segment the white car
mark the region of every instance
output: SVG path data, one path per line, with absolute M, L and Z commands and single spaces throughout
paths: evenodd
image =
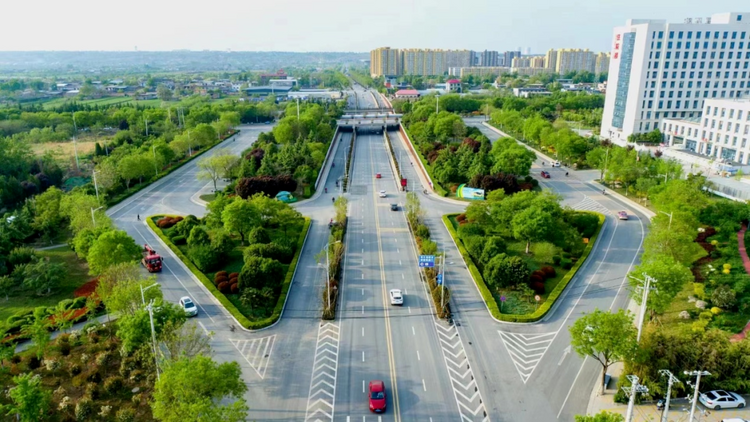
M 560 167 L 560 162 L 558 161 L 554 161 L 552 164 L 553 167 Z
M 744 408 L 746 404 L 746 400 L 736 393 L 724 391 L 725 390 L 714 390 L 701 394 L 699 397 L 701 404 L 708 408 L 717 410 L 725 408 Z
M 198 311 L 197 307 L 190 297 L 185 296 L 179 300 L 179 304 L 184 310 L 187 315 L 191 317 L 197 315 Z
M 391 305 L 403 305 L 403 296 L 401 290 L 397 289 L 393 289 L 388 293 L 390 293 L 390 297 Z
M 381 198 L 385 198 L 387 195 L 385 190 L 381 190 L 379 193 L 379 197 Z

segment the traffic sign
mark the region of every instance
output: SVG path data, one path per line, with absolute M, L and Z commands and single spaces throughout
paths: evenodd
M 434 267 L 435 265 L 435 256 L 433 255 L 420 255 L 418 265 L 419 263 L 419 267 Z
M 443 279 L 443 274 L 438 274 L 436 278 L 436 281 L 438 285 L 442 285 Z

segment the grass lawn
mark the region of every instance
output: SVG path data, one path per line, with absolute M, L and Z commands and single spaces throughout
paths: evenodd
M 204 194 L 199 196 L 200 199 L 204 201 L 209 202 L 213 201 L 216 197 L 216 194 L 212 193 L 210 194 Z
M 54 306 L 60 301 L 64 299 L 73 299 L 73 294 L 74 290 L 89 281 L 92 277 L 88 275 L 88 267 L 84 261 L 78 259 L 68 245 L 57 248 L 48 250 L 38 251 L 37 253 L 40 257 L 49 258 L 51 263 L 60 263 L 65 265 L 67 271 L 63 278 L 59 287 L 53 291 L 52 295 L 41 297 L 34 296 L 30 293 L 25 293 L 15 296 L 11 296 L 9 301 L 5 302 L 4 298 L 0 299 L 0 321 L 5 321 L 9 316 L 22 311 L 32 310 L 36 307 L 41 306 Z
M 507 241 L 506 246 L 506 254 L 510 256 L 518 256 L 525 262 L 531 272 L 538 270 L 544 266 L 550 266 L 554 268 L 556 272 L 556 276 L 545 280 L 545 293 L 541 295 L 541 300 L 537 303 L 532 296 L 527 298 L 522 297 L 519 290 L 513 289 L 498 289 L 491 292 L 500 309 L 501 313 L 508 314 L 515 314 L 520 315 L 533 313 L 539 305 L 545 302 L 548 296 L 569 271 L 558 265 L 548 264 L 540 262 L 531 254 L 525 254 L 525 242 L 521 242 L 513 240 L 505 239 Z M 458 230 L 459 224 L 452 215 L 449 219 L 453 225 L 454 229 Z M 506 299 L 504 303 L 500 300 L 502 295 Z

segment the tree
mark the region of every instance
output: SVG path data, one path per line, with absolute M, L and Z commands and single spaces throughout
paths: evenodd
M 165 85 L 164 84 L 160 84 L 157 88 L 156 93 L 157 91 L 157 96 L 160 100 L 164 101 L 168 101 L 172 100 L 173 94 L 173 92 Z
M 34 344 L 37 359 L 41 359 L 48 348 L 51 337 L 49 330 L 50 325 L 47 316 L 47 315 L 43 312 L 45 308 L 34 310 L 34 320 L 32 324 L 29 324 L 23 327 L 22 332 L 23 334 L 31 339 Z
M 629 279 L 633 299 L 641 306 L 642 296 L 640 293 L 635 293 L 636 287 L 640 286 L 642 282 L 635 279 L 643 279 L 645 273 L 658 281 L 651 286 L 657 288 L 649 293 L 647 307 L 652 313 L 661 314 L 668 308 L 674 298 L 682 289 L 686 283 L 692 283 L 694 280 L 694 276 L 691 270 L 686 266 L 676 261 L 672 256 L 666 255 L 660 255 L 656 256 L 652 256 L 645 262 L 634 269 Z
M 53 186 L 35 197 L 35 215 L 32 223 L 32 227 L 43 234 L 44 238 L 48 240 L 58 231 L 62 222 L 63 215 L 60 209 L 63 192 Z
M 133 315 L 139 310 L 143 308 L 144 300 L 147 304 L 150 300 L 161 301 L 163 296 L 159 285 L 149 288 L 156 283 L 155 277 L 150 277 L 146 279 L 139 279 L 138 274 L 129 275 L 125 275 L 129 268 L 123 264 L 119 264 L 110 268 L 107 273 L 100 278 L 99 286 L 97 286 L 97 293 L 103 301 L 109 313 L 121 315 Z M 112 269 L 122 273 L 122 275 L 112 277 Z M 142 289 L 149 289 L 143 291 L 143 297 L 141 294 Z
M 54 309 L 53 317 L 54 321 L 54 325 L 61 331 L 64 332 L 73 325 L 73 320 L 71 317 L 73 310 L 67 308 L 64 302 L 59 302 L 57 306 Z
M 524 210 L 515 216 L 511 222 L 513 232 L 513 236 L 517 239 L 526 241 L 525 253 L 529 254 L 531 242 L 545 239 L 549 234 L 552 229 L 554 221 L 552 215 L 540 207 L 536 206 L 532 206 Z
M 30 263 L 24 265 L 21 273 L 23 276 L 23 287 L 34 290 L 36 295 L 41 296 L 49 295 L 60 283 L 65 275 L 66 271 L 65 266 L 59 263 L 50 263 L 49 258 L 39 259 L 34 262 Z
M 117 168 L 119 175 L 126 183 L 126 187 L 129 188 L 131 181 L 135 179 L 141 179 L 150 172 L 154 170 L 152 161 L 150 167 L 144 158 L 148 158 L 142 154 L 138 155 L 134 154 L 127 154 L 118 161 Z
M 10 360 L 14 356 L 16 347 L 16 343 L 13 341 L 8 341 L 0 343 L 0 374 L 4 373 L 6 369 L 5 362 Z M 6 328 L 0 328 L 0 338 L 5 338 L 8 334 Z
M 245 240 L 245 235 L 254 227 L 261 223 L 260 215 L 256 207 L 248 201 L 236 196 L 233 202 L 228 203 L 222 212 L 222 219 L 225 229 L 230 232 L 235 232 L 239 234 L 243 245 Z
M 246 255 L 244 264 L 240 272 L 238 280 L 240 291 L 250 288 L 259 290 L 265 287 L 269 287 L 275 289 L 280 286 L 283 278 L 283 268 L 279 261 L 272 259 Z
M 606 371 L 613 364 L 633 356 L 637 347 L 636 340 L 636 330 L 633 324 L 633 319 L 632 315 L 621 310 L 616 313 L 606 312 L 596 309 L 593 313 L 587 314 L 580 318 L 569 328 L 571 336 L 571 345 L 577 354 L 582 357 L 590 356 L 602 365 L 601 389 L 604 394 Z
M 199 180 L 205 180 L 213 182 L 214 190 L 217 190 L 217 182 L 223 172 L 224 168 L 221 157 L 214 154 L 213 156 L 202 158 L 198 163 L 199 172 L 198 172 L 197 176 Z M 217 153 L 221 151 L 220 149 Z
M 121 340 L 123 349 L 130 354 L 152 340 L 149 311 L 142 307 L 131 314 L 124 314 L 119 317 L 117 326 L 118 328 L 116 335 Z M 182 325 L 186 319 L 186 315 L 183 309 L 178 305 L 167 302 L 155 302 L 156 305 L 153 311 L 154 330 L 157 336 L 160 336 L 165 327 L 178 327 Z
M 94 242 L 90 248 L 87 258 L 89 264 L 90 274 L 95 275 L 101 274 L 107 268 L 115 264 L 121 263 L 138 261 L 141 257 L 141 247 L 137 245 L 133 239 L 125 231 L 119 230 L 111 230 L 104 233 Z
M 609 411 L 603 411 L 595 415 L 575 415 L 575 422 L 624 422 L 624 416 L 620 414 L 608 412 Z
M 195 323 L 187 323 L 177 324 L 170 322 L 163 327 L 161 335 L 159 336 L 157 350 L 161 359 L 171 362 L 175 362 L 182 358 L 186 358 L 191 359 L 199 355 L 210 356 L 212 352 L 210 343 L 213 336 L 213 332 L 205 334 Z
M 529 279 L 530 272 L 526 264 L 521 258 L 513 256 L 507 256 L 504 252 L 491 258 L 485 265 L 483 277 L 488 284 L 496 288 L 511 287 L 524 283 Z
M 229 362 L 218 364 L 209 357 L 200 354 L 192 358 L 183 357 L 165 367 L 160 379 L 156 382 L 153 394 L 152 411 L 155 418 L 164 422 L 197 422 L 220 421 L 237 422 L 244 421 L 247 416 L 248 407 L 243 395 L 248 390 L 241 377 L 241 368 L 237 362 Z
M 51 394 L 42 387 L 41 376 L 30 373 L 26 373 L 13 377 L 13 382 L 17 385 L 8 391 L 8 395 L 13 403 L 4 407 L 0 406 L 2 410 L 6 411 L 6 415 L 10 416 L 15 414 L 18 420 L 22 422 L 34 422 L 46 419 L 47 413 L 51 399 Z

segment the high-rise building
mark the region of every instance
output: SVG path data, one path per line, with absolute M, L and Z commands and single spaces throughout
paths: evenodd
M 545 59 L 545 67 L 553 72 L 553 73 L 556 72 L 557 60 L 558 50 L 554 49 L 550 49 L 546 54 Z
M 562 75 L 574 71 L 583 71 L 594 72 L 595 70 L 596 59 L 594 53 L 586 49 L 560 49 L 557 53 L 557 61 L 555 69 L 556 73 Z
M 401 57 L 400 51 L 397 49 L 392 49 L 389 47 L 382 47 L 371 51 L 370 70 L 372 77 L 385 76 L 396 76 L 402 74 Z
M 523 67 L 528 68 L 545 68 L 545 56 L 522 56 L 513 58 L 511 68 L 519 68 Z
M 614 28 L 606 97 L 600 134 L 619 143 L 624 143 L 630 134 L 648 132 L 657 128 L 661 119 L 672 118 L 695 118 L 700 115 L 705 100 L 711 98 L 736 98 L 749 87 L 748 68 L 750 61 L 750 13 L 718 13 L 709 18 L 686 19 L 683 23 L 668 23 L 663 20 L 627 20 L 624 26 Z
M 512 61 L 514 57 L 518 57 L 522 55 L 520 51 L 507 51 L 503 53 L 503 62 L 499 65 L 502 66 L 509 67 L 512 65 Z
M 473 52 L 469 50 L 444 50 L 444 55 L 445 57 L 443 70 L 439 73 L 434 74 L 442 74 L 448 71 L 448 67 L 470 67 L 472 63 Z
M 600 52 L 595 57 L 595 67 L 594 74 L 599 75 L 608 72 L 609 68 L 610 57 L 610 53 Z
M 477 59 L 475 65 L 485 67 L 499 67 L 499 62 L 498 58 L 499 54 L 497 51 L 491 51 L 485 50 L 482 52 L 476 52 Z

